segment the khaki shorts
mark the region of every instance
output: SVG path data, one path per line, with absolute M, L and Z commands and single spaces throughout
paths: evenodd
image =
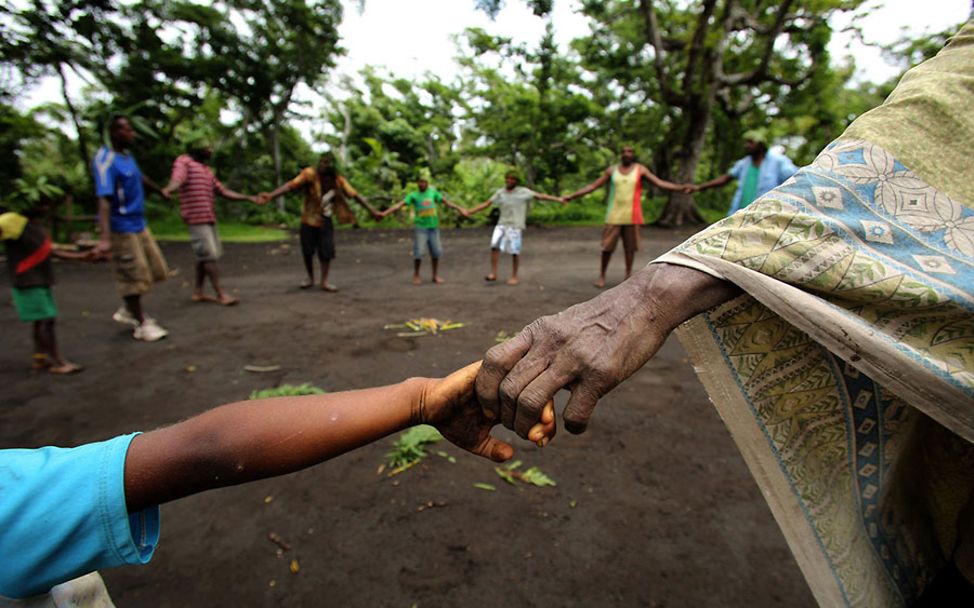
M 601 248 L 602 252 L 610 253 L 614 251 L 621 236 L 625 251 L 640 251 L 640 226 L 632 224 L 622 225 L 608 224 L 604 226 L 601 242 Z
M 215 225 L 211 223 L 204 224 L 192 224 L 188 225 L 191 247 L 198 262 L 216 261 L 222 257 L 223 249 Z
M 117 293 L 122 296 L 139 295 L 149 292 L 152 283 L 164 281 L 168 275 L 168 268 L 162 253 L 147 228 L 139 233 L 111 233 L 112 255 L 112 263 Z

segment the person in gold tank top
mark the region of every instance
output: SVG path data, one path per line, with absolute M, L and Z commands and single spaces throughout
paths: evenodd
M 686 184 L 678 184 L 661 179 L 635 160 L 635 154 L 632 146 L 627 145 L 622 147 L 620 165 L 608 167 L 597 180 L 565 197 L 569 201 L 592 192 L 608 183 L 609 189 L 607 213 L 601 243 L 601 264 L 599 277 L 593 284 L 598 288 L 604 288 L 607 267 L 620 238 L 622 239 L 625 257 L 625 278 L 631 277 L 635 253 L 639 248 L 639 228 L 644 222 L 641 205 L 642 185 L 643 178 L 657 188 L 672 191 L 687 191 L 693 186 Z

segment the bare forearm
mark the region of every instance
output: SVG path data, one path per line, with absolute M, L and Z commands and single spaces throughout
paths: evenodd
M 485 209 L 493 204 L 491 201 L 484 201 L 478 205 L 467 210 L 467 213 L 479 213 Z
M 367 199 L 360 195 L 355 195 L 354 199 L 368 211 L 374 215 L 379 212 L 369 203 Z
M 443 203 L 447 206 L 454 209 L 455 210 L 460 212 L 465 211 L 465 209 L 457 204 L 452 202 L 445 199 L 443 199 Z
M 642 290 L 644 301 L 649 306 L 656 308 L 661 330 L 667 335 L 680 324 L 705 311 L 734 297 L 740 293 L 740 289 L 733 284 L 692 268 L 664 263 L 651 263 L 631 277 L 638 289 Z
M 726 174 L 713 179 L 698 185 L 697 188 L 699 190 L 704 190 L 725 185 L 733 179 L 730 175 Z
M 110 204 L 107 198 L 99 197 L 98 200 L 98 222 L 101 241 L 106 242 L 110 241 Z
M 252 200 L 250 196 L 227 189 L 225 189 L 220 192 L 220 195 L 224 198 L 234 201 L 245 201 Z
M 268 195 L 269 199 L 273 199 L 291 190 L 290 184 L 286 183 L 274 190 Z
M 163 189 L 160 186 L 147 176 L 143 174 L 142 178 L 143 184 L 146 188 L 152 191 L 161 193 Z
M 579 198 L 588 194 L 592 192 L 598 188 L 601 184 L 597 182 L 580 189 L 566 196 L 566 200 L 573 200 Z
M 178 179 L 174 177 L 169 180 L 169 183 L 162 189 L 169 192 L 173 192 L 179 189 L 183 185 L 184 180 Z
M 409 426 L 417 419 L 419 399 L 426 381 L 422 379 L 410 379 L 397 385 L 331 394 L 246 401 L 225 405 L 183 422 L 138 436 L 131 444 L 125 465 L 125 492 L 129 510 L 134 511 L 214 488 L 229 486 L 293 472 L 327 460 Z

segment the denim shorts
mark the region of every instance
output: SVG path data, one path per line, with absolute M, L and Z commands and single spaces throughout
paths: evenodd
M 441 257 L 443 252 L 438 228 L 424 228 L 416 227 L 414 233 L 413 253 L 416 260 L 422 259 L 427 250 L 432 259 L 437 259 Z

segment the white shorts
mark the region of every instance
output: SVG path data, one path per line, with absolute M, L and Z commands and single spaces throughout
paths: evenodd
M 521 253 L 523 230 L 519 228 L 497 224 L 494 229 L 491 239 L 491 249 L 498 249 L 507 254 L 518 255 Z

